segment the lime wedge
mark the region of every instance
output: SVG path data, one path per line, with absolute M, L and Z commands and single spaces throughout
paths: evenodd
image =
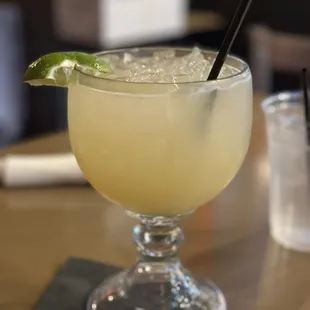
M 67 87 L 73 80 L 74 78 L 75 68 L 85 73 L 96 76 L 103 76 L 107 73 L 112 72 L 108 64 L 100 58 L 95 55 L 78 52 L 58 52 L 45 55 L 30 64 L 24 76 L 24 82 L 34 86 L 39 86 L 43 85 L 50 86 L 56 86 Z

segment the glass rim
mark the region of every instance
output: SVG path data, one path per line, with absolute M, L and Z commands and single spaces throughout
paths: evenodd
M 300 90 L 297 90 L 293 91 L 284 91 L 276 93 L 265 98 L 261 104 L 261 107 L 265 114 L 272 113 L 274 113 L 277 106 L 281 106 L 284 108 L 294 103 L 296 104 L 296 103 L 300 104 L 300 100 L 302 96 L 302 92 Z
M 209 81 L 200 81 L 178 82 L 171 82 L 167 83 L 155 82 L 143 82 L 123 81 L 100 76 L 96 76 L 89 73 L 84 72 L 77 67 L 76 70 L 80 74 L 90 78 L 103 81 L 123 84 L 146 85 L 160 85 L 164 86 L 175 85 L 210 85 L 219 84 L 220 82 L 224 82 L 233 80 L 243 76 L 244 75 L 250 73 L 250 70 L 248 65 L 244 60 L 237 56 L 232 55 L 228 53 L 227 58 L 235 61 L 241 64 L 242 68 L 240 71 L 231 75 Z M 113 49 L 94 53 L 94 55 L 98 56 L 116 53 L 125 52 L 129 52 L 131 51 L 136 52 L 142 50 L 154 50 L 152 51 L 161 50 L 171 50 L 192 51 L 193 48 L 188 47 L 172 46 L 157 46 L 155 47 L 141 47 L 127 48 Z M 214 49 L 202 48 L 201 51 L 210 53 L 216 55 L 218 51 Z

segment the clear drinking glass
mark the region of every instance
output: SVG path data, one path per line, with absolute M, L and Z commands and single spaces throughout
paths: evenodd
M 243 161 L 248 147 L 252 120 L 252 89 L 251 76 L 248 66 L 238 58 L 229 56 L 226 62 L 237 70 L 229 77 L 209 82 L 158 83 L 144 83 L 127 82 L 117 79 L 94 77 L 79 71 L 76 84 L 70 86 L 68 99 L 70 139 L 73 151 L 82 170 L 89 181 L 98 192 L 111 201 L 124 207 L 128 214 L 140 220 L 140 224 L 133 228 L 133 237 L 139 253 L 137 263 L 131 268 L 103 282 L 91 295 L 88 302 L 88 309 L 195 309 L 222 310 L 226 309 L 225 299 L 219 289 L 208 280 L 194 278 L 183 268 L 177 255 L 178 248 L 183 239 L 183 233 L 178 224 L 180 217 L 192 212 L 216 196 L 232 180 Z M 113 54 L 123 57 L 127 52 L 139 58 L 151 56 L 155 52 L 166 51 L 170 48 L 143 48 L 139 49 L 108 51 L 101 55 Z M 177 57 L 189 54 L 191 50 L 179 48 L 175 50 Z M 205 57 L 215 57 L 215 51 L 202 51 Z
M 309 180 L 310 148 L 307 142 L 307 132 L 301 92 L 287 92 L 274 95 L 266 99 L 263 103 L 263 109 L 265 113 L 267 130 L 269 160 L 270 166 L 269 215 L 270 229 L 272 237 L 285 248 L 310 252 L 310 201 Z

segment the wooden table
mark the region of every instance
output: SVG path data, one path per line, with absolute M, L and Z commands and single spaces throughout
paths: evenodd
M 182 260 L 194 273 L 211 277 L 223 290 L 227 298 L 230 310 L 310 310 L 310 256 L 285 250 L 273 242 L 268 236 L 267 223 L 267 192 L 268 166 L 266 160 L 266 147 L 263 116 L 259 106 L 260 98 L 255 99 L 252 142 L 247 158 L 239 174 L 223 193 L 211 203 L 202 208 L 183 222 L 186 240 L 181 252 Z M 123 266 L 128 266 L 134 262 L 136 253 L 131 241 L 131 232 L 133 221 L 126 216 L 122 210 L 103 200 L 90 187 L 61 187 L 41 189 L 4 189 L 0 191 L 0 242 L 1 246 L 0 265 L 0 310 L 29 310 L 43 291 L 57 270 L 69 256 L 83 257 Z M 60 152 L 69 150 L 67 133 L 63 133 L 29 142 L 9 149 L 9 153 L 41 153 Z

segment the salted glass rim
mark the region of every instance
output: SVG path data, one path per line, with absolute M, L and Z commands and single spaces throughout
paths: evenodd
M 228 81 L 232 81 L 241 77 L 249 74 L 250 70 L 248 64 L 243 60 L 239 57 L 229 54 L 228 53 L 227 59 L 237 62 L 241 67 L 240 71 L 236 73 L 214 80 L 208 81 L 199 81 L 177 82 L 176 83 L 172 82 L 165 83 L 159 82 L 141 82 L 127 81 L 123 81 L 102 76 L 96 76 L 89 73 L 84 72 L 77 67 L 76 69 L 81 75 L 98 80 L 101 80 L 106 82 L 110 82 L 121 84 L 146 85 L 160 85 L 164 86 L 175 85 L 217 85 Z M 104 55 L 128 52 L 136 53 L 139 51 L 144 51 L 169 50 L 186 51 L 191 52 L 193 48 L 168 46 L 160 46 L 156 47 L 143 47 L 127 48 L 113 49 L 99 52 L 93 54 L 97 56 L 102 56 Z M 206 49 L 202 48 L 201 50 L 204 54 L 206 52 L 212 55 L 212 53 L 215 57 L 218 51 L 211 49 Z

